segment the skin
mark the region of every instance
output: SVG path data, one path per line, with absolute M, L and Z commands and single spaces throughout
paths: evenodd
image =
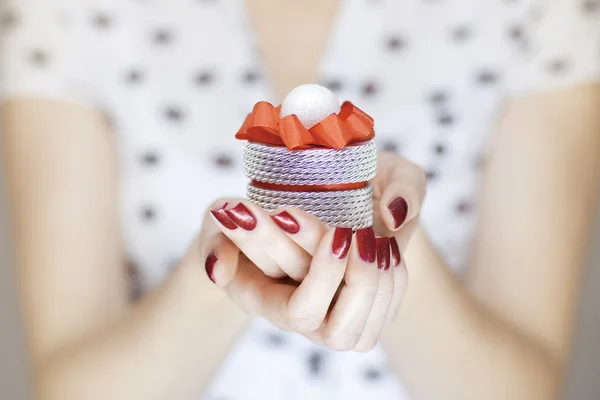
M 401 245 L 405 265 L 393 270 L 394 287 L 388 307 L 372 306 L 361 330 L 322 315 L 333 287 L 352 262 L 357 265 L 354 246 L 344 264 L 333 273 L 323 296 L 308 303 L 303 293 L 323 280 L 307 278 L 299 286 L 274 282 L 260 273 L 266 251 L 243 255 L 242 239 L 227 235 L 208 212 L 195 244 L 167 281 L 134 305 L 127 302 L 127 282 L 118 232 L 115 151 L 110 132 L 100 111 L 69 103 L 37 99 L 12 100 L 0 108 L 7 170 L 9 176 L 20 290 L 38 399 L 194 399 L 206 389 L 215 371 L 249 320 L 236 304 L 243 302 L 248 313 L 263 315 L 284 328 L 300 331 L 311 339 L 333 347 L 367 350 L 379 336 L 377 328 L 385 324 L 369 315 L 397 315 L 385 328 L 383 337 L 392 368 L 398 373 L 414 398 L 479 399 L 551 399 L 558 395 L 562 374 L 569 356 L 570 330 L 600 171 L 600 87 L 588 86 L 512 100 L 494 135 L 482 190 L 481 215 L 471 272 L 462 282 L 455 277 L 418 226 L 418 211 L 422 198 L 422 171 L 394 155 L 383 158 L 376 183 L 376 226 L 378 235 L 397 236 Z M 275 9 L 268 0 L 250 0 L 250 12 L 273 84 L 281 95 L 298 84 L 313 80 L 322 49 L 322 40 L 334 17 L 336 2 L 311 0 L 293 13 L 294 1 Z M 281 242 L 309 263 L 314 274 L 328 273 L 330 234 L 297 210 L 288 210 L 301 222 L 302 239 L 279 236 Z M 293 46 L 303 63 L 294 63 L 291 57 L 275 57 L 301 25 L 311 16 L 312 34 L 303 35 L 307 46 Z M 385 206 L 399 194 L 409 200 L 410 220 L 395 232 Z M 204 259 L 212 251 L 219 255 L 212 284 L 203 270 Z M 348 304 L 339 312 L 347 315 L 369 303 L 369 295 Z M 310 331 L 322 318 L 325 322 L 316 331 Z M 274 254 L 282 258 L 275 264 L 282 268 L 285 255 Z M 276 290 L 256 291 L 269 284 Z M 268 231 L 282 233 L 270 225 Z

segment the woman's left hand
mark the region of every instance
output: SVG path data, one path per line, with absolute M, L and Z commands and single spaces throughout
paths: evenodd
M 298 209 L 285 207 L 270 214 L 247 200 L 223 200 L 221 206 L 211 212 L 223 232 L 247 257 L 241 257 L 236 276 L 223 287 L 232 299 L 250 314 L 265 317 L 280 328 L 299 332 L 314 341 L 338 350 L 368 351 L 375 346 L 386 322 L 393 319 L 399 307 L 405 290 L 407 279 L 406 267 L 401 256 L 418 221 L 419 210 L 425 194 L 425 175 L 419 167 L 393 154 L 385 153 L 379 155 L 377 177 L 373 180 L 374 226 L 354 232 L 346 228 L 329 229 L 315 217 Z

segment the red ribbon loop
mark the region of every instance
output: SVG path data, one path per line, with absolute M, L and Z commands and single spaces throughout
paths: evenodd
M 322 147 L 340 149 L 349 144 L 371 140 L 374 136 L 374 121 L 370 116 L 349 102 L 345 102 L 338 114 L 332 114 L 309 130 L 304 127 L 295 114 L 279 119 L 280 107 L 275 107 L 267 102 L 259 102 L 254 107 L 252 113 L 248 115 L 242 126 L 236 135 L 237 139 L 273 145 L 284 145 L 291 150 L 295 150 L 316 147 Z

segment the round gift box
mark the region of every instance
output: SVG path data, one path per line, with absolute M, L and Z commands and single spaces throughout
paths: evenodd
M 250 142 L 244 142 L 243 162 L 245 175 L 251 179 L 247 192 L 248 198 L 268 211 L 284 206 L 293 206 L 304 210 L 316 216 L 326 224 L 333 227 L 348 227 L 356 229 L 372 226 L 372 188 L 368 182 L 375 177 L 377 166 L 377 150 L 374 140 L 350 145 L 338 150 L 323 148 L 311 148 L 299 150 L 290 150 L 282 146 L 273 146 Z

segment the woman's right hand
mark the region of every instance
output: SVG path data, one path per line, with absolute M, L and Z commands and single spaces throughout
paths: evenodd
M 230 230 L 236 232 L 232 242 L 225 235 L 219 236 L 214 248 L 207 247 L 205 253 L 205 265 L 207 273 L 216 284 L 221 287 L 237 305 L 250 315 L 263 317 L 281 329 L 297 332 L 315 342 L 337 350 L 368 351 L 375 346 L 386 323 L 395 312 L 403 296 L 406 280 L 406 271 L 399 259 L 391 259 L 389 242 L 387 238 L 376 238 L 371 228 L 354 233 L 348 228 L 328 229 L 316 217 L 297 209 L 288 209 L 303 228 L 293 234 L 294 240 L 278 240 L 274 235 L 288 236 L 273 221 L 270 215 L 255 205 L 242 200 L 243 204 L 260 220 L 260 228 L 252 229 L 252 238 L 246 229 L 238 229 L 231 225 Z M 212 204 L 213 224 L 228 224 L 224 217 L 227 204 L 223 201 Z M 287 262 L 284 274 L 280 267 L 284 258 Z M 255 249 L 257 236 L 264 245 Z M 379 253 L 379 269 L 376 263 L 376 253 Z

